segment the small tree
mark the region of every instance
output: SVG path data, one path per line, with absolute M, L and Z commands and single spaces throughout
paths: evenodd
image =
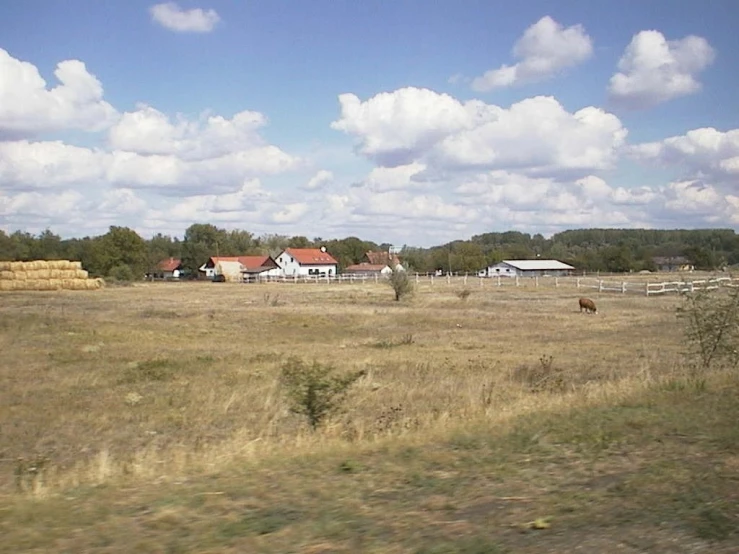
M 413 291 L 413 284 L 407 272 L 401 269 L 394 268 L 389 277 L 389 283 L 395 293 L 395 300 L 399 302 L 403 296 L 410 295 Z
M 679 318 L 683 319 L 685 326 L 685 334 L 691 356 L 696 360 L 701 370 L 707 370 L 719 362 L 734 367 L 739 363 L 739 289 L 733 288 L 727 291 L 702 291 L 686 294 L 683 305 L 677 309 Z
M 291 357 L 282 365 L 281 380 L 287 390 L 287 394 L 291 404 L 291 411 L 306 417 L 311 427 L 315 430 L 326 417 L 337 411 L 344 399 L 349 389 L 365 372 L 359 371 L 339 376 L 333 374 L 335 370 L 333 366 L 322 364 L 316 361 L 308 364 L 296 357 Z

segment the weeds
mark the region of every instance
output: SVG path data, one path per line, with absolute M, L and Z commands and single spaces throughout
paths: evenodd
M 554 358 L 550 355 L 542 355 L 539 359 L 539 364 L 535 366 L 521 366 L 514 371 L 512 376 L 514 380 L 521 382 L 529 386 L 530 392 L 560 392 L 565 390 L 566 386 L 563 371 L 554 367 Z
M 456 293 L 456 294 L 459 299 L 465 302 L 472 293 L 471 289 L 465 288 L 460 290 L 459 289 Z
M 386 339 L 378 340 L 370 345 L 377 348 L 391 348 L 406 345 L 410 345 L 414 342 L 412 334 L 406 334 L 396 340 Z

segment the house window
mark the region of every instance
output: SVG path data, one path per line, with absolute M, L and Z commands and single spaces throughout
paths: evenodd
M 495 270 L 496 272 L 500 272 L 500 268 L 496 268 Z

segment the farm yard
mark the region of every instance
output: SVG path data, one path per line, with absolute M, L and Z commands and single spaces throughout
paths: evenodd
M 683 328 L 675 313 L 682 300 L 678 294 L 621 294 L 566 279 L 497 285 L 493 279 L 438 278 L 417 283 L 413 296 L 395 303 L 391 288 L 383 282 L 149 283 L 91 291 L 9 292 L 0 296 L 0 426 L 0 552 L 410 552 L 735 552 L 739 546 L 739 378 L 721 370 L 690 374 Z M 334 366 L 339 375 L 362 370 L 340 407 L 313 430 L 303 415 L 292 412 L 280 369 L 296 360 Z M 579 313 L 579 295 L 596 301 L 598 314 Z

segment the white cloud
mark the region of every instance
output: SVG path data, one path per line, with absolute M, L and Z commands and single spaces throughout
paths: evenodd
M 323 188 L 329 184 L 334 181 L 334 176 L 332 172 L 327 170 L 319 170 L 307 183 L 304 188 L 307 190 L 314 191 Z
M 267 118 L 259 112 L 243 111 L 236 114 L 230 119 L 219 116 L 202 116 L 196 121 L 191 121 L 179 113 L 174 124 L 166 114 L 149 106 L 141 104 L 136 111 L 124 113 L 119 122 L 109 130 L 109 141 L 111 148 L 142 154 L 175 154 L 182 159 L 197 160 L 212 158 L 239 151 L 249 150 L 263 145 L 264 141 L 256 131 L 267 123 Z
M 271 214 L 271 219 L 274 223 L 287 224 L 295 224 L 308 212 L 309 208 L 308 204 L 304 203 L 291 203 L 283 206 L 278 210 Z
M 81 129 L 87 131 L 98 131 L 109 127 L 118 117 L 116 110 L 108 103 L 103 100 L 103 87 L 96 77 L 88 72 L 84 63 L 78 60 L 66 60 L 59 63 L 54 73 L 60 84 L 50 90 L 35 66 L 12 57 L 7 51 L 0 48 L 0 136 L 19 138 L 40 133 L 65 129 Z
M 422 172 L 427 167 L 423 164 L 416 162 L 406 165 L 388 168 L 384 167 L 377 167 L 373 169 L 363 183 L 375 192 L 384 192 L 394 190 L 402 190 L 413 186 L 413 177 Z
M 536 97 L 523 100 L 506 109 L 474 100 L 462 103 L 450 96 L 423 89 L 410 87 L 376 95 L 363 103 L 353 94 L 340 95 L 341 118 L 331 124 L 335 128 L 359 138 L 358 152 L 384 166 L 406 165 L 416 162 L 426 163 L 432 173 L 436 171 L 470 169 L 517 169 L 526 173 L 544 175 L 567 171 L 583 175 L 594 170 L 612 167 L 628 133 L 617 117 L 598 108 L 586 107 L 574 113 L 567 112 L 553 97 Z
M 684 168 L 688 176 L 704 179 L 708 181 L 737 191 L 737 175 L 739 175 L 739 128 L 723 132 L 713 128 L 700 128 L 689 131 L 684 135 L 670 137 L 658 142 L 644 143 L 632 146 L 628 150 L 629 154 L 638 161 L 656 163 L 663 166 Z
M 198 8 L 187 10 L 183 10 L 174 2 L 167 2 L 151 6 L 149 10 L 153 20 L 168 29 L 178 32 L 191 32 L 206 33 L 212 31 L 220 19 L 216 11 L 212 9 L 205 10 Z
M 611 77 L 608 89 L 610 98 L 614 103 L 635 109 L 648 108 L 675 98 L 695 93 L 701 89 L 701 85 L 696 76 L 712 63 L 715 57 L 714 50 L 704 38 L 691 35 L 679 40 L 668 41 L 659 31 L 650 30 L 636 33 L 627 47 L 618 64 L 619 72 Z
M 107 155 L 102 152 L 66 144 L 60 141 L 48 142 L 31 142 L 25 140 L 0 142 L 0 189 L 16 190 L 46 189 L 77 184 L 94 183 L 102 179 L 106 170 Z
M 472 88 L 477 91 L 489 91 L 497 88 L 536 82 L 551 78 L 563 70 L 581 64 L 592 56 L 593 50 L 592 41 L 581 25 L 575 25 L 565 28 L 549 16 L 545 16 L 528 28 L 514 46 L 513 55 L 519 62 L 512 66 L 504 65 L 498 69 L 488 71 L 472 80 Z

